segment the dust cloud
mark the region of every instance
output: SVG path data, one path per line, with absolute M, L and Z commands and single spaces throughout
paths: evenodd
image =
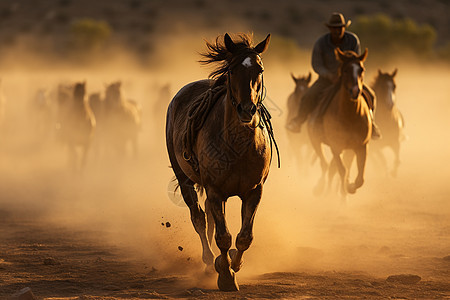
M 166 152 L 164 134 L 165 110 L 170 99 L 184 84 L 207 77 L 210 70 L 199 65 L 197 53 L 204 50 L 204 43 L 197 35 L 177 39 L 168 37 L 157 51 L 159 65 L 155 68 L 143 68 L 125 53 L 117 53 L 117 59 L 107 66 L 82 68 L 52 65 L 48 61 L 35 63 L 32 68 L 18 64 L 2 71 L 2 86 L 6 101 L 5 114 L 1 126 L 0 165 L 0 209 L 5 216 L 13 219 L 40 222 L 56 227 L 68 227 L 74 230 L 98 232 L 99 239 L 123 249 L 124 255 L 141 257 L 156 269 L 169 273 L 193 273 L 202 271 L 200 242 L 191 224 L 188 210 L 172 192 L 172 174 Z M 281 168 L 277 169 L 275 156 L 256 217 L 253 244 L 246 254 L 241 277 L 276 271 L 336 271 L 349 270 L 367 272 L 382 276 L 395 272 L 413 272 L 419 270 L 422 276 L 427 277 L 426 268 L 411 258 L 426 257 L 442 257 L 450 254 L 450 204 L 448 200 L 450 171 L 450 120 L 448 116 L 450 109 L 450 68 L 441 66 L 412 63 L 398 63 L 383 67 L 384 72 L 399 68 L 397 78 L 397 104 L 405 116 L 407 140 L 401 144 L 401 165 L 397 177 L 393 178 L 375 157 L 369 156 L 364 186 L 344 202 L 335 194 L 314 196 L 313 188 L 319 177 L 320 169 L 311 152 L 304 151 L 301 164 L 292 149 L 285 129 L 286 99 L 295 87 L 289 72 L 304 76 L 310 71 L 309 58 L 300 57 L 290 64 L 270 50 L 264 55 L 267 104 L 272 112 L 276 138 L 281 151 Z M 123 158 L 116 155 L 99 155 L 91 148 L 85 169 L 75 172 L 67 168 L 67 148 L 55 140 L 53 122 L 47 127 L 41 122 L 47 122 L 30 105 L 36 90 L 46 88 L 54 106 L 56 101 L 51 96 L 60 82 L 87 81 L 88 93 L 103 92 L 105 83 L 122 80 L 125 97 L 133 99 L 142 105 L 143 124 L 139 133 L 139 157 L 133 157 L 129 151 Z M 231 233 L 236 237 L 240 224 L 240 200 L 232 197 L 227 203 L 227 216 Z M 371 82 L 377 70 L 368 70 L 366 81 Z M 386 150 L 386 159 L 392 166 L 393 156 Z M 170 91 L 167 97 L 161 92 L 165 85 Z

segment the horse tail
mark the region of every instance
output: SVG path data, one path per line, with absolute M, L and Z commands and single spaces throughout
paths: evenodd
M 198 184 L 194 184 L 194 189 L 198 194 L 202 198 L 205 193 L 205 189 L 202 185 Z M 176 192 L 180 187 L 180 185 L 176 177 L 177 176 L 173 176 L 173 178 L 171 180 L 172 183 L 175 183 L 175 187 L 174 192 Z

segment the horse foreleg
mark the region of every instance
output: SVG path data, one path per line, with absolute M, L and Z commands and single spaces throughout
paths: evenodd
M 364 145 L 364 146 L 356 150 L 357 164 L 358 173 L 355 182 L 347 185 L 348 191 L 350 193 L 355 193 L 357 189 L 363 185 L 364 181 L 364 176 L 365 166 L 367 154 L 367 145 Z
M 242 202 L 241 214 L 242 222 L 242 226 L 240 231 L 236 239 L 236 244 L 237 252 L 230 252 L 232 259 L 231 267 L 235 272 L 239 271 L 242 265 L 243 261 L 242 257 L 244 252 L 249 248 L 253 240 L 253 227 L 255 214 L 261 198 L 262 194 L 262 185 L 258 185 L 257 188 L 251 191 L 243 197 Z
M 339 173 L 341 178 L 341 193 L 344 198 L 345 198 L 347 194 L 348 178 L 348 171 L 343 162 L 340 155 L 342 153 L 337 151 L 332 151 L 333 155 L 333 158 L 336 164 Z
M 355 153 L 352 151 L 351 151 L 348 150 L 343 152 L 343 162 L 348 171 L 349 173 L 350 171 L 354 157 L 355 157 Z
M 328 172 L 328 180 L 327 195 L 332 190 L 332 186 L 333 180 L 338 171 L 337 164 L 334 158 L 333 158 L 330 163 L 329 165 Z
M 215 237 L 217 245 L 221 253 L 215 260 L 215 268 L 218 274 L 218 286 L 221 291 L 237 291 L 239 288 L 235 276 L 235 272 L 230 268 L 231 264 L 231 260 L 228 253 L 231 246 L 232 240 L 231 234 L 228 230 L 225 218 L 225 199 L 210 191 L 208 195 L 211 207 L 211 211 L 214 218 L 216 231 Z
M 206 233 L 206 217 L 205 213 L 200 206 L 198 202 L 198 197 L 192 182 L 187 180 L 180 184 L 181 191 L 184 200 L 188 206 L 190 210 L 191 220 L 195 230 L 199 236 L 201 241 L 203 250 L 202 257 L 203 262 L 208 266 L 212 266 L 214 259 L 214 255 L 212 252 Z

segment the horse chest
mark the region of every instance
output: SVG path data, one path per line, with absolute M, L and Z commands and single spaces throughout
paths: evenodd
M 228 132 L 227 134 L 211 135 L 209 140 L 200 138 L 197 146 L 200 171 L 202 180 L 236 193 L 240 190 L 247 190 L 262 182 L 267 177 L 270 160 L 270 152 L 268 141 L 264 135 L 246 134 L 236 134 Z
M 333 147 L 340 149 L 346 149 L 351 148 L 355 145 L 361 145 L 367 143 L 369 132 L 369 127 L 371 123 L 368 116 L 368 112 L 364 114 L 362 110 L 361 112 L 350 114 L 346 113 L 340 114 L 336 114 L 324 119 L 324 132 L 327 137 L 328 144 L 333 145 Z

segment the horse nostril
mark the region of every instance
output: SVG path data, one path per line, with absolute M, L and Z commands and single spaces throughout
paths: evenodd
M 240 103 L 236 106 L 236 108 L 238 113 L 241 113 L 242 111 L 242 107 Z

